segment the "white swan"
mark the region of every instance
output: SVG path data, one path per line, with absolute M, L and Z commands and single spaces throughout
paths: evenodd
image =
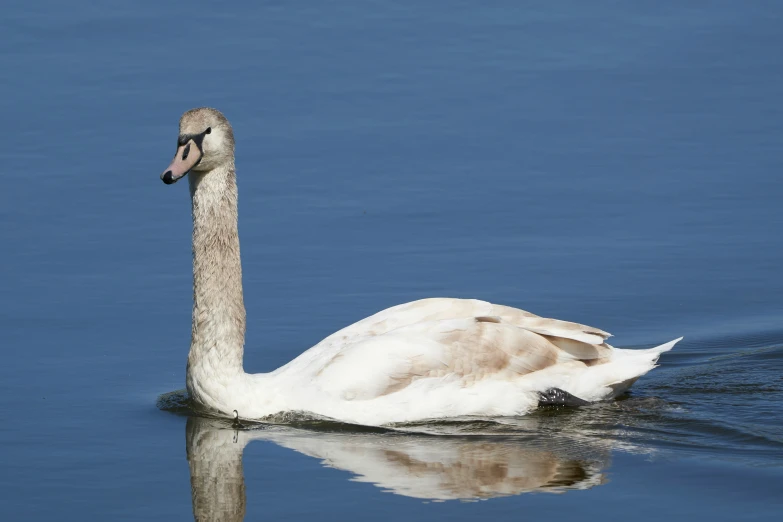
M 191 344 L 185 381 L 191 398 L 199 408 L 223 415 L 254 419 L 285 411 L 306 411 L 351 423 L 374 425 L 461 416 L 520 416 L 544 403 L 577 404 L 614 398 L 655 365 L 661 353 L 670 350 L 679 339 L 648 350 L 619 350 L 604 343 L 610 334 L 589 326 L 536 316 L 522 310 L 475 300 L 435 298 L 394 306 L 336 332 L 279 369 L 265 374 L 245 374 L 242 363 L 246 321 L 241 278 L 233 131 L 225 117 L 217 109 L 201 108 L 188 111 L 181 118 L 177 151 L 173 161 L 160 178 L 169 185 L 189 173 L 193 225 L 194 300 Z

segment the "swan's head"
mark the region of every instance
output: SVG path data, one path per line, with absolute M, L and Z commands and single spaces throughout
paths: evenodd
M 232 128 L 228 121 L 221 112 L 211 108 L 199 108 L 190 110 L 183 114 L 180 120 L 176 154 L 172 162 L 160 177 L 165 184 L 173 184 L 191 171 L 198 172 L 206 172 L 233 161 L 234 155 L 234 141 Z

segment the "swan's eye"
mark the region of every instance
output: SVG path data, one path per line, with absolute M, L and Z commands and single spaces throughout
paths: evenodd
M 190 149 L 191 146 L 189 142 L 188 144 L 185 148 L 182 154 L 182 159 L 184 162 L 188 156 Z
M 206 134 L 211 134 L 211 127 L 209 127 L 203 132 Z

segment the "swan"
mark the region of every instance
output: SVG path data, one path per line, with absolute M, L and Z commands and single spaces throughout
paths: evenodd
M 165 184 L 173 184 L 190 172 L 188 179 L 192 203 L 193 301 L 191 341 L 186 373 L 186 387 L 194 407 L 214 415 L 257 420 L 280 412 L 303 411 L 349 423 L 377 426 L 433 419 L 472 416 L 519 416 L 545 404 L 576 406 L 611 399 L 626 391 L 637 379 L 655 367 L 660 354 L 671 349 L 680 339 L 646 350 L 617 349 L 607 344 L 608 332 L 585 325 L 538 316 L 519 309 L 478 300 L 443 298 L 424 299 L 391 307 L 336 332 L 280 368 L 269 373 L 249 374 L 242 368 L 246 321 L 242 287 L 233 129 L 222 113 L 209 107 L 187 110 L 180 119 L 176 156 L 160 177 Z

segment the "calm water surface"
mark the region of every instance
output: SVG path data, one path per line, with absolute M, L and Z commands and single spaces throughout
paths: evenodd
M 490 3 L 397 1 L 180 3 L 5 1 L 0 21 L 0 177 L 0 347 L 0 517 L 4 520 L 86 520 L 289 519 L 465 520 L 492 519 L 779 520 L 783 511 L 783 227 L 781 169 L 783 134 L 783 6 L 777 2 L 496 2 Z M 427 296 L 477 297 L 607 329 L 619 346 L 647 346 L 686 336 L 623 401 L 568 411 L 542 411 L 521 419 L 408 426 L 399 431 L 370 431 L 298 418 L 280 418 L 277 425 L 235 427 L 222 421 L 183 416 L 173 395 L 158 409 L 157 396 L 183 387 L 191 300 L 189 200 L 185 186 L 165 187 L 158 178 L 174 150 L 179 114 L 200 104 L 219 107 L 235 125 L 240 193 L 240 221 L 249 325 L 245 369 L 271 371 L 335 330 L 387 306 Z

